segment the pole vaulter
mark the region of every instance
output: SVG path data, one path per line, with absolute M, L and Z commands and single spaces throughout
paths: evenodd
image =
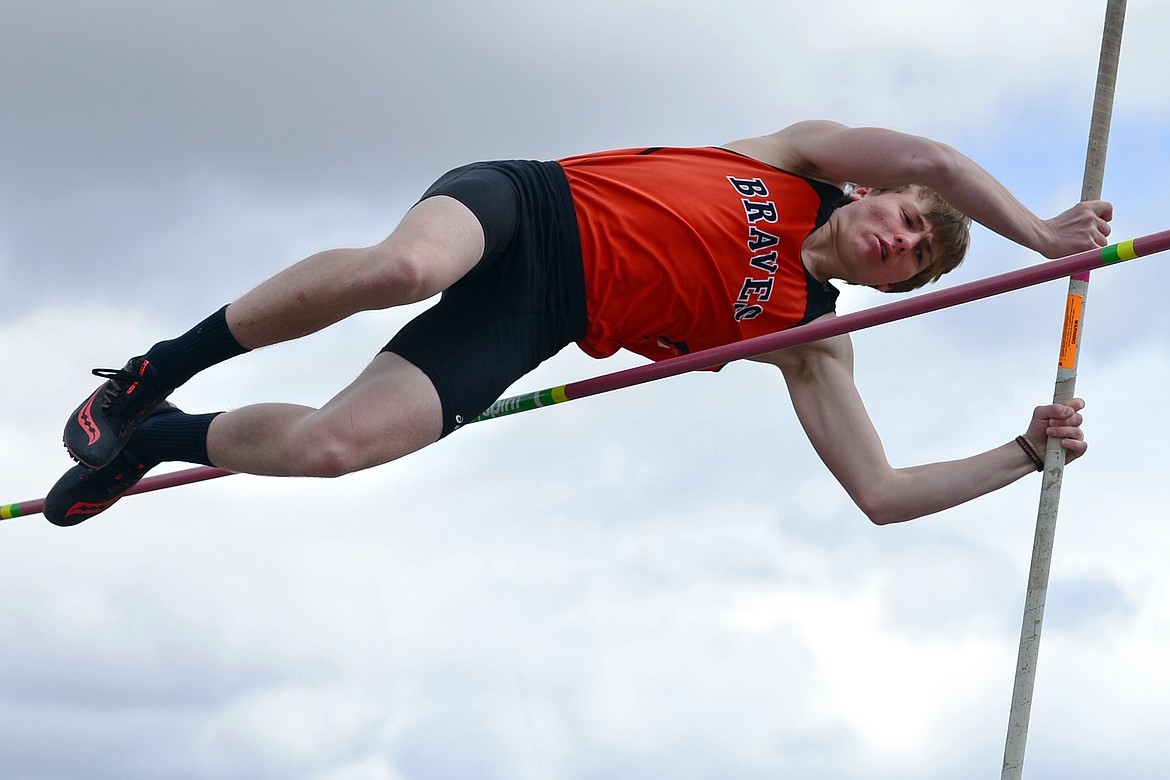
M 586 397 L 719 365 L 967 303 L 1170 250 L 1170 229 L 1029 267 L 797 327 L 560 386 L 500 400 L 472 422 L 485 420 Z M 198 467 L 142 479 L 126 495 L 147 492 L 225 476 L 234 472 L 212 467 Z M 43 508 L 43 499 L 0 505 L 0 519 L 39 514 Z
M 1047 443 L 1041 492 L 1023 616 L 1001 780 L 1021 780 L 1041 634 L 1066 456 L 1059 439 L 1050 438 Z M 1100 200 L 1101 194 L 1126 6 L 1125 0 L 1108 0 L 1106 10 L 1081 197 L 1081 201 Z M 1088 270 L 1070 277 L 1053 403 L 1068 403 L 1074 396 L 1085 304 L 1090 274 Z

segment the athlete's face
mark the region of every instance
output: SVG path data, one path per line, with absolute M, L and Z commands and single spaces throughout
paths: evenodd
M 857 187 L 851 196 L 852 202 L 833 214 L 837 219 L 835 247 L 843 278 L 847 281 L 884 290 L 891 285 L 908 280 L 932 263 L 934 259 L 932 226 L 925 217 L 925 208 L 914 190 L 875 193 L 868 188 Z

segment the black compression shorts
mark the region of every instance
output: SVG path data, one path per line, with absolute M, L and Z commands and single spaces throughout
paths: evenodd
M 438 195 L 453 196 L 477 216 L 485 235 L 485 255 L 471 271 L 444 292 L 438 303 L 408 323 L 383 349 L 403 357 L 423 371 L 434 384 L 443 408 L 443 437 L 482 413 L 516 380 L 567 345 L 584 337 L 586 326 L 585 286 L 577 222 L 568 183 L 560 166 L 556 162 L 506 161 L 470 164 L 447 173 L 428 189 L 422 199 Z

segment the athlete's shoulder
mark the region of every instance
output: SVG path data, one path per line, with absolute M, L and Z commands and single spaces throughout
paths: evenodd
M 814 140 L 848 128 L 838 123 L 825 120 L 809 120 L 796 123 L 770 134 L 736 140 L 722 145 L 726 149 L 751 157 L 759 161 L 802 177 L 822 182 L 838 189 L 842 189 L 847 182 L 834 180 L 825 175 L 821 168 L 814 163 L 807 149 Z

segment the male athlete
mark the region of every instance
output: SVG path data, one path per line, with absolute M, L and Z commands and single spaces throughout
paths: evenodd
M 1102 201 L 1079 203 L 1051 220 L 1037 218 L 987 172 L 947 145 L 897 132 L 807 120 L 770 135 L 708 148 L 652 148 L 615 151 L 548 162 L 516 161 L 469 165 L 440 177 L 386 239 L 373 247 L 322 251 L 281 272 L 177 338 L 159 343 L 118 370 L 95 370 L 106 381 L 68 418 L 64 442 L 78 463 L 57 482 L 46 499 L 45 516 L 57 525 L 73 525 L 110 507 L 151 468 L 164 461 L 185 461 L 262 475 L 336 476 L 385 463 L 437 441 L 483 411 L 515 380 L 571 342 L 597 358 L 625 348 L 656 360 L 834 316 L 835 279 L 893 292 L 914 289 L 957 266 L 967 247 L 969 218 L 1051 259 L 1106 244 L 1113 207 Z M 1041 467 L 1046 436 L 1059 438 L 1071 461 L 1085 452 L 1080 401 L 1036 407 L 1022 437 L 964 460 L 892 469 L 853 382 L 852 342 L 844 335 L 758 357 L 782 370 L 801 424 L 823 461 L 873 523 L 885 524 L 933 513 L 996 490 Z M 406 325 L 355 380 L 321 408 L 265 403 L 216 414 L 188 415 L 163 400 L 170 392 L 207 367 L 256 348 L 305 336 L 360 311 L 418 302 L 442 292 L 441 301 Z

